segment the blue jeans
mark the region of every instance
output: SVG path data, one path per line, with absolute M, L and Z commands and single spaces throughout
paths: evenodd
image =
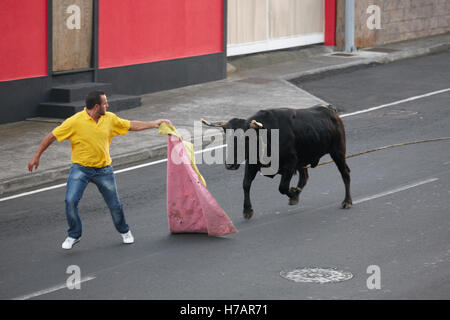
M 67 221 L 69 227 L 68 232 L 68 236 L 74 238 L 79 238 L 82 233 L 82 226 L 78 211 L 78 204 L 88 183 L 92 182 L 96 185 L 103 197 L 111 213 L 115 227 L 119 233 L 126 233 L 130 230 L 126 222 L 123 211 L 123 206 L 119 199 L 114 175 L 112 167 L 108 166 L 101 168 L 86 167 L 78 164 L 72 164 L 67 183 L 65 200 Z

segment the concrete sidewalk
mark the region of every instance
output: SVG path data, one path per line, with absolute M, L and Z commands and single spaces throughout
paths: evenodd
M 384 46 L 386 52 L 363 50 L 356 53 L 351 57 L 335 56 L 332 48 L 317 45 L 301 49 L 258 54 L 229 59 L 229 73 L 227 79 L 142 96 L 142 106 L 134 109 L 122 111 L 116 114 L 123 118 L 133 120 L 152 120 L 162 118 L 170 119 L 177 128 L 187 129 L 193 134 L 194 122 L 203 117 L 212 121 L 227 120 L 233 117 L 247 117 L 261 109 L 288 106 L 296 108 L 306 108 L 323 101 L 291 84 L 289 80 L 300 77 L 330 71 L 338 72 L 343 69 L 373 63 L 384 63 L 411 57 L 450 50 L 450 33 L 437 36 L 392 44 Z M 1 198 L 15 193 L 65 180 L 70 166 L 70 145 L 67 141 L 60 143 L 55 142 L 42 156 L 38 170 L 32 173 L 28 172 L 27 165 L 44 136 L 61 122 L 54 119 L 32 119 L 22 122 L 0 125 L 0 143 L 1 147 L 0 160 L 0 194 Z M 111 154 L 115 168 L 166 155 L 167 137 L 159 135 L 155 129 L 141 132 L 131 132 L 124 136 L 115 137 L 111 145 Z M 210 138 L 204 137 L 206 144 Z

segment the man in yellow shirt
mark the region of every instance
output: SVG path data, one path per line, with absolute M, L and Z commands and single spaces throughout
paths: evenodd
M 125 220 L 122 203 L 119 199 L 114 174 L 111 165 L 112 160 L 109 152 L 110 142 L 114 136 L 125 134 L 129 131 L 139 131 L 154 128 L 158 128 L 161 122 L 171 122 L 163 119 L 152 121 L 132 121 L 121 119 L 113 113 L 107 112 L 108 104 L 106 94 L 100 91 L 95 91 L 88 94 L 86 98 L 86 108 L 67 119 L 46 136 L 42 141 L 36 153 L 28 164 L 29 172 L 38 168 L 41 155 L 55 140 L 61 141 L 69 139 L 71 143 L 72 153 L 72 164 L 67 183 L 65 200 L 66 208 L 66 215 L 69 227 L 68 236 L 62 245 L 62 249 L 71 249 L 73 245 L 80 241 L 82 230 L 82 225 L 78 213 L 78 205 L 83 193 L 89 182 L 96 184 L 110 210 L 115 227 L 122 237 L 124 243 L 134 243 L 134 238 Z

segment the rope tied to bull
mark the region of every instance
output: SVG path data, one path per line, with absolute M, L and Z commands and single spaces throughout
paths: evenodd
M 355 157 L 374 152 L 378 151 L 397 147 L 410 145 L 423 143 L 430 142 L 435 142 L 439 141 L 450 140 L 450 137 L 440 137 L 442 138 L 427 139 L 401 143 L 384 146 L 357 153 L 346 156 L 346 159 Z M 320 162 L 317 166 L 325 165 L 333 162 L 333 160 L 327 160 L 329 161 Z M 306 169 L 311 167 L 311 165 L 307 165 L 309 166 L 303 167 Z

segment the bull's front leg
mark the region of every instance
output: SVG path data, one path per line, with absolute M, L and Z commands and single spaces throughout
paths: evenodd
M 290 205 L 294 205 L 298 203 L 299 194 L 301 190 L 300 188 L 290 188 L 290 184 L 293 174 L 295 173 L 296 169 L 295 165 L 291 165 L 293 166 L 286 167 L 283 171 L 279 187 L 279 192 L 288 196 L 289 198 L 289 203 Z
M 307 182 L 309 177 L 308 173 L 308 169 L 302 166 L 298 167 L 297 167 L 299 174 L 299 180 L 296 188 L 292 187 L 291 186 L 290 191 L 294 193 L 295 195 L 294 197 L 290 197 L 289 201 L 289 205 L 294 205 L 298 204 L 299 200 L 299 196 Z
M 250 190 L 252 182 L 254 179 L 258 171 L 258 167 L 255 165 L 248 164 L 246 161 L 245 168 L 245 174 L 243 182 L 244 196 L 244 206 L 243 215 L 245 219 L 250 219 L 253 215 L 254 211 L 253 213 L 252 205 L 250 199 Z

